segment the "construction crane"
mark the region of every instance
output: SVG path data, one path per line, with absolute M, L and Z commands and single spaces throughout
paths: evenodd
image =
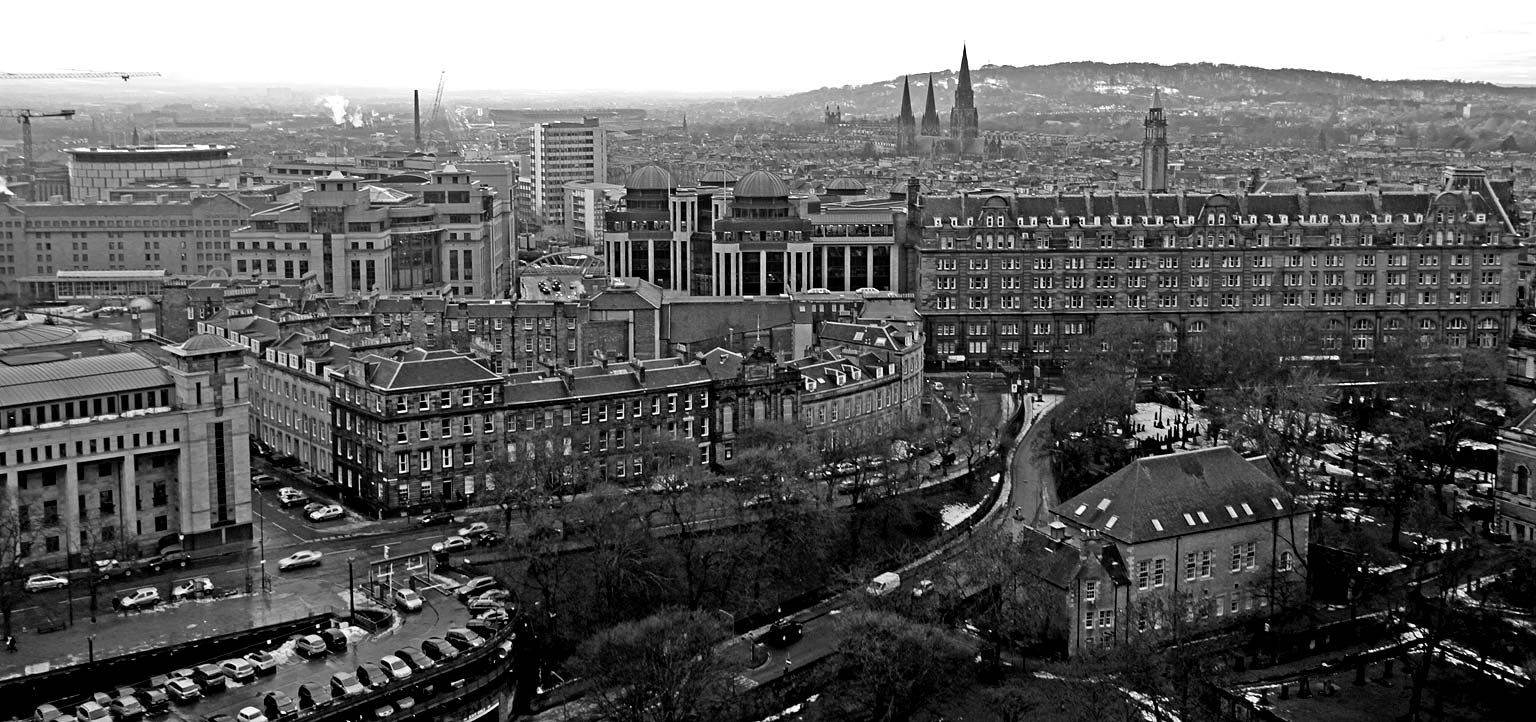
M 161 77 L 159 72 L 131 72 L 109 71 L 107 72 L 69 72 L 47 73 L 18 73 L 0 72 L 0 80 L 41 79 L 79 79 L 102 78 L 120 78 L 125 81 L 133 77 Z
M 457 152 L 457 140 L 452 123 L 448 116 L 448 112 L 443 108 L 442 103 L 446 78 L 446 71 L 442 71 L 440 77 L 432 109 L 429 117 L 428 126 L 434 131 L 433 135 L 440 134 L 434 150 L 440 154 L 448 155 Z
M 22 126 L 23 130 L 23 145 L 25 157 L 24 173 L 26 181 L 29 185 L 29 196 L 35 200 L 36 196 L 32 189 L 35 187 L 35 172 L 32 127 L 31 122 L 33 118 L 59 117 L 69 119 L 76 114 L 76 110 L 68 109 L 50 113 L 43 113 L 35 112 L 29 109 L 15 109 L 13 110 L 4 110 L 0 112 L 15 117 Z

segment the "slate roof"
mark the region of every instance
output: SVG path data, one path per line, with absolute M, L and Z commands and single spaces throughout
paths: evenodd
M 1101 530 L 1102 536 L 1133 544 L 1251 523 L 1294 514 L 1300 509 L 1281 485 L 1227 446 L 1138 459 L 1051 511 L 1070 525 Z
M 9 407 L 123 392 L 141 391 L 171 383 L 168 373 L 151 359 L 137 353 L 119 353 L 13 366 L 0 363 L 0 405 Z
M 363 381 L 372 386 L 384 390 L 401 390 L 460 385 L 485 382 L 498 382 L 503 378 L 481 365 L 471 357 L 448 350 L 427 351 L 417 348 L 404 354 L 398 361 L 375 354 L 364 357 L 366 362 L 378 364 L 369 378 Z

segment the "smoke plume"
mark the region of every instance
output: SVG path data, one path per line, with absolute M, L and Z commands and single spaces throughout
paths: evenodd
M 330 95 L 321 98 L 321 103 L 329 109 L 332 115 L 333 123 L 339 125 L 345 123 L 347 114 L 346 111 L 348 102 L 345 97 L 338 95 Z

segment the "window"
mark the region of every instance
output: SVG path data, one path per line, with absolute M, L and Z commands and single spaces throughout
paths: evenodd
M 1167 559 L 1162 557 L 1152 559 L 1152 581 L 1153 587 L 1158 588 L 1162 587 L 1166 584 L 1167 568 Z
M 1278 567 L 1279 571 L 1284 572 L 1292 571 L 1294 567 L 1294 558 L 1292 552 L 1288 550 L 1281 551 Z
M 1202 550 L 1199 554 L 1199 576 L 1202 578 L 1210 578 L 1212 574 L 1214 566 L 1214 550 Z
M 1247 542 L 1244 548 L 1244 564 L 1246 569 L 1254 569 L 1256 565 L 1257 542 Z
M 1093 604 L 1097 601 L 1097 597 L 1099 582 L 1095 580 L 1086 581 L 1083 599 L 1085 604 Z
M 1234 543 L 1231 547 L 1231 562 L 1230 571 L 1234 573 L 1240 572 L 1243 568 L 1243 545 Z
M 1137 562 L 1136 570 L 1137 580 L 1137 588 L 1141 590 L 1149 589 L 1151 576 L 1151 564 L 1149 560 L 1142 560 Z

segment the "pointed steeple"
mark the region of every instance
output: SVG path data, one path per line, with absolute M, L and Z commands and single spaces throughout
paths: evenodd
M 904 81 L 901 105 L 897 123 L 896 151 L 898 155 L 910 155 L 915 152 L 917 123 L 913 113 L 910 95 L 910 80 L 908 76 Z
M 915 119 L 913 113 L 910 95 L 910 79 L 908 75 L 904 80 L 903 90 L 899 118 L 902 119 Z
M 974 108 L 974 94 L 968 60 L 968 49 L 963 45 L 962 58 L 958 75 L 955 108 Z
M 950 134 L 956 144 L 956 151 L 962 155 L 975 152 L 973 146 L 979 134 L 979 115 L 975 105 L 968 59 L 968 49 L 963 46 L 961 63 L 958 75 L 954 106 L 950 115 Z
M 925 112 L 921 122 L 921 136 L 939 136 L 941 132 L 940 120 L 936 110 L 933 75 L 930 73 L 928 77 L 927 96 L 925 106 Z

